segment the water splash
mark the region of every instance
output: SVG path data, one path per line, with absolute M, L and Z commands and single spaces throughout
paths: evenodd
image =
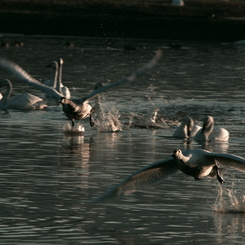
M 245 195 L 241 194 L 236 191 L 235 190 L 226 188 L 219 186 L 219 189 L 217 197 L 215 202 L 213 206 L 213 210 L 216 212 L 221 213 L 245 213 Z
M 85 131 L 85 129 L 83 125 L 79 123 L 76 123 L 74 127 L 72 129 L 72 125 L 68 122 L 69 123 L 66 123 L 63 127 L 64 134 L 69 135 L 83 135 Z
M 159 129 L 163 129 L 167 128 L 167 125 L 164 120 L 161 120 L 161 124 L 157 122 L 158 112 L 161 110 L 158 108 L 151 110 L 143 115 L 141 115 L 134 113 L 130 113 L 129 118 L 129 127 L 136 128 L 146 128 Z
M 114 108 L 107 112 L 101 106 L 100 111 L 96 119 L 93 118 L 93 121 L 99 132 L 118 132 L 122 130 L 122 128 L 120 120 L 119 121 L 120 116 L 119 112 Z

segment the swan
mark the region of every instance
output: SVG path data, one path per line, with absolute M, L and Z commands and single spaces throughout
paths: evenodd
M 173 151 L 170 158 L 169 158 L 155 162 L 135 172 L 129 176 L 125 178 L 122 182 L 115 186 L 107 192 L 106 192 L 91 201 L 95 202 L 102 201 L 112 198 L 124 196 L 133 192 L 148 185 L 159 182 L 174 174 L 179 170 L 187 175 L 194 177 L 195 181 L 208 176 L 216 177 L 219 182 L 223 184 L 225 182 L 223 178 L 220 174 L 218 165 L 234 168 L 242 172 L 245 172 L 245 159 L 239 156 L 233 155 L 232 154 L 212 153 L 211 152 L 199 149 L 189 149 L 182 152 L 180 149 Z
M 68 99 L 70 99 L 71 96 L 69 88 L 63 85 L 62 83 L 62 79 L 63 65 L 64 62 L 62 58 L 60 58 L 58 62 L 59 66 L 58 76 L 58 80 L 56 88 L 56 90 L 62 94 L 62 95 Z
M 52 70 L 50 79 L 45 81 L 44 84 L 47 86 L 51 87 L 55 89 L 57 85 L 58 73 L 58 63 L 55 61 L 52 62 L 45 66 L 48 67 L 50 67 Z M 45 96 L 48 98 L 53 98 L 49 93 L 45 93 Z
M 43 109 L 47 107 L 47 104 L 40 98 L 31 94 L 27 93 L 11 97 L 10 96 L 12 92 L 12 86 L 11 82 L 7 79 L 0 79 L 0 87 L 2 87 L 6 86 L 7 88 L 6 92 L 3 95 L 2 99 L 0 99 L 0 107 L 2 110 L 13 109 L 29 110 L 38 109 Z
M 70 119 L 72 123 L 73 128 L 75 124 L 75 120 L 80 120 L 89 117 L 91 126 L 93 125 L 91 122 L 92 107 L 89 104 L 89 100 L 96 96 L 100 93 L 114 87 L 126 82 L 130 82 L 136 79 L 140 75 L 144 74 L 148 70 L 155 66 L 161 57 L 163 52 L 159 49 L 157 50 L 155 55 L 150 61 L 140 68 L 130 76 L 129 76 L 117 81 L 102 87 L 100 87 L 89 94 L 83 98 L 79 99 L 73 99 L 71 100 L 65 97 L 59 92 L 55 90 L 55 89 L 44 84 L 35 79 L 31 76 L 17 64 L 4 58 L 0 58 L 0 67 L 4 70 L 16 76 L 16 78 L 23 82 L 36 88 L 55 97 L 62 105 L 62 109 L 66 116 Z
M 211 116 L 206 116 L 203 120 L 203 124 L 202 128 L 198 131 L 194 138 L 194 140 L 199 141 L 214 141 L 227 142 L 229 139 L 229 133 L 226 129 L 222 128 L 214 128 L 214 118 Z
M 69 88 L 63 85 L 62 82 L 62 76 L 63 64 L 63 60 L 61 57 L 58 62 L 54 61 L 48 64 L 46 67 L 48 67 L 52 68 L 52 70 L 50 80 L 45 81 L 44 84 L 48 86 L 52 87 L 55 89 L 65 97 L 69 100 L 71 96 Z
M 194 124 L 194 122 L 192 118 L 190 117 L 186 117 L 184 118 L 183 119 L 181 125 L 176 129 L 172 136 L 174 137 L 185 138 L 194 137 L 196 134 L 201 128 L 200 126 Z

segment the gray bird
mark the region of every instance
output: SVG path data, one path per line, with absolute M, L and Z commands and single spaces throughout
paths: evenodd
M 137 171 L 123 180 L 122 182 L 115 186 L 109 191 L 94 199 L 93 202 L 97 202 L 102 201 L 113 198 L 117 198 L 126 195 L 151 184 L 156 183 L 163 180 L 177 172 L 179 170 L 188 175 L 192 176 L 195 180 L 199 180 L 207 176 L 216 177 L 220 183 L 224 183 L 224 178 L 220 175 L 218 165 L 234 168 L 240 171 L 245 172 L 245 159 L 236 155 L 226 154 L 212 153 L 204 150 L 198 149 L 190 149 L 185 151 L 177 150 L 173 151 L 171 157 L 167 159 L 158 161 L 151 164 Z

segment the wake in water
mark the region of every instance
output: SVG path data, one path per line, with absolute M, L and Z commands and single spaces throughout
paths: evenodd
M 237 192 L 239 191 L 235 191 L 232 189 L 224 188 L 223 186 L 219 186 L 219 191 L 215 202 L 213 206 L 213 210 L 216 212 L 221 213 L 245 213 L 245 195 Z

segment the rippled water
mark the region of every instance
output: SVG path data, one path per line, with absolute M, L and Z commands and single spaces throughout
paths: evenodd
M 239 155 L 245 157 L 244 148 L 245 124 L 244 97 L 244 59 L 245 49 L 226 44 L 214 43 L 181 43 L 182 48 L 178 50 L 170 49 L 168 43 L 160 41 L 97 39 L 74 39 L 75 47 L 71 49 L 63 48 L 67 38 L 35 37 L 4 37 L 8 41 L 20 39 L 25 42 L 25 47 L 1 49 L 1 55 L 15 61 L 37 79 L 46 80 L 50 75 L 50 70 L 44 66 L 60 57 L 64 58 L 64 68 L 63 81 L 71 90 L 72 96 L 78 98 L 88 93 L 98 81 L 109 83 L 129 74 L 152 57 L 155 49 L 159 47 L 163 49 L 163 56 L 156 68 L 129 84 L 125 84 L 102 95 L 102 106 L 105 111 L 113 111 L 115 117 L 119 115 L 122 131 L 115 133 L 103 132 L 91 127 L 86 119 L 82 123 L 85 128 L 85 135 L 68 135 L 63 130 L 68 121 L 61 111 L 60 106 L 52 106 L 42 111 L 27 111 L 10 110 L 8 114 L 1 112 L 0 129 L 1 178 L 0 199 L 0 230 L 1 244 L 189 244 L 244 244 L 245 215 L 244 210 L 244 174 L 233 170 L 224 170 L 225 183 L 221 188 L 216 179 L 203 179 L 196 183 L 192 177 L 178 173 L 161 183 L 137 192 L 125 198 L 105 203 L 92 204 L 87 202 L 102 193 L 133 172 L 155 161 L 169 157 L 173 149 L 203 148 L 193 141 L 191 145 L 184 144 L 183 140 L 171 138 L 178 122 L 183 116 L 190 115 L 199 125 L 206 114 L 214 116 L 216 125 L 222 126 L 230 131 L 229 144 L 209 146 L 211 150 Z M 13 81 L 14 94 L 29 92 L 44 98 L 42 93 L 17 81 L 11 76 L 1 71 L 0 75 Z M 158 127 L 152 128 L 150 120 L 153 111 L 159 107 L 157 119 Z M 126 51 L 122 48 L 128 43 L 137 47 L 137 51 Z

